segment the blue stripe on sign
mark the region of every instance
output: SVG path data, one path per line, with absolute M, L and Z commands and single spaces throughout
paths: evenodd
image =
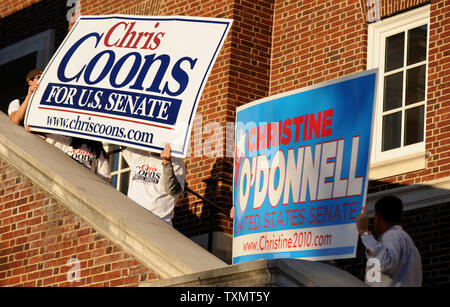
M 287 252 L 273 253 L 258 254 L 241 256 L 233 258 L 233 264 L 261 259 L 268 259 L 291 258 L 301 258 L 314 257 L 336 255 L 343 255 L 347 254 L 349 255 L 353 254 L 354 250 L 354 246 L 347 246 L 343 247 L 322 249 L 307 250 Z

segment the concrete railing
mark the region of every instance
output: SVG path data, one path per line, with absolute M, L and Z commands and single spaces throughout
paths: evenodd
M 162 221 L 142 207 L 67 156 L 63 152 L 47 143 L 39 136 L 26 132 L 23 127 L 12 124 L 7 116 L 1 112 L 0 117 L 0 157 L 37 185 L 88 223 L 100 233 L 118 245 L 164 279 L 224 267 L 228 265 Z

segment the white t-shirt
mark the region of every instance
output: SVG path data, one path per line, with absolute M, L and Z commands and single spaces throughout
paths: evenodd
M 54 134 L 46 134 L 45 138 L 47 142 L 53 145 L 61 150 L 78 162 L 83 165 L 89 169 L 95 174 L 105 180 L 109 182 L 111 181 L 111 174 L 109 162 L 103 154 L 103 152 L 101 152 L 97 160 L 94 155 L 91 151 L 85 144 L 80 147 L 82 148 L 74 149 L 70 146 L 72 138 L 67 136 L 60 135 Z M 9 116 L 20 108 L 20 103 L 19 99 L 14 99 L 16 100 L 11 101 L 8 108 L 8 114 Z
M 145 151 L 131 148 L 127 148 L 122 152 L 123 156 L 131 169 L 129 186 L 128 191 L 128 196 L 142 206 L 156 215 L 170 225 L 172 225 L 171 221 L 174 215 L 174 208 L 180 194 L 172 196 L 167 193 L 164 186 L 165 178 L 163 178 L 163 170 L 162 159 L 157 155 L 153 155 Z M 184 188 L 185 176 L 185 166 L 182 159 L 173 157 L 172 160 L 173 170 L 176 177 L 182 188 Z
M 8 114 L 10 117 L 12 113 L 19 110 L 20 106 L 20 102 L 19 99 L 14 99 L 16 100 L 11 101 L 8 108 Z
M 83 144 L 80 148 L 74 149 L 71 145 L 72 138 L 67 136 L 52 134 L 48 134 L 46 138 L 46 142 L 53 145 L 61 150 L 69 156 L 81 164 L 89 169 L 95 174 L 105 180 L 109 182 L 111 181 L 111 174 L 109 162 L 104 155 L 102 151 L 97 159 L 95 156 L 87 146 Z

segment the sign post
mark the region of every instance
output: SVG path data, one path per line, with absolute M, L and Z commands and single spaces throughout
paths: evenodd
M 292 258 L 320 260 L 355 257 L 357 240 L 355 218 L 365 204 L 370 157 L 371 134 L 375 95 L 376 71 L 372 70 L 318 85 L 267 98 L 239 107 L 236 116 L 236 152 L 234 170 L 233 200 L 235 209 L 233 249 L 233 264 L 259 259 Z
M 113 15 L 111 16 L 84 16 L 79 18 L 47 66 L 40 80 L 40 89 L 32 96 L 24 123 L 34 131 L 53 133 L 85 138 L 159 152 L 163 150 L 165 143 L 170 143 L 173 156 L 186 157 L 194 117 L 203 88 L 233 21 L 226 19 L 191 17 L 156 17 Z

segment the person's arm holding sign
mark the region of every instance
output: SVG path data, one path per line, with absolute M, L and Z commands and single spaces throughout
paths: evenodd
M 161 154 L 163 169 L 163 179 L 164 187 L 166 191 L 169 195 L 174 195 L 179 194 L 184 190 L 177 178 L 175 174 L 174 167 L 172 163 L 171 152 L 171 148 L 170 144 L 166 144 L 163 151 L 162 150 Z
M 370 232 L 369 233 L 369 228 L 368 215 L 365 207 L 362 207 L 362 211 L 361 212 L 356 218 L 356 223 L 357 229 L 361 237 L 362 239 L 363 237 L 364 236 L 372 236 Z M 373 252 L 368 248 L 366 247 L 367 254 L 372 257 L 374 256 Z
M 356 223 L 358 231 L 360 234 L 362 242 L 366 248 L 368 257 L 375 257 L 380 261 L 383 273 L 389 272 L 395 270 L 397 267 L 402 253 L 401 249 L 403 244 L 397 235 L 390 233 L 385 230 L 381 233 L 385 235 L 378 242 L 369 231 L 368 220 L 368 215 L 365 207 L 363 207 L 361 213 L 356 218 Z M 375 223 L 378 223 L 379 216 L 376 213 Z
M 27 83 L 28 87 L 27 95 L 22 103 L 17 99 L 11 102 L 9 106 L 8 113 L 10 118 L 13 123 L 20 126 L 23 122 L 28 104 L 31 97 L 33 93 L 37 91 L 39 87 L 39 79 L 43 71 L 37 69 L 29 72 L 26 78 Z

